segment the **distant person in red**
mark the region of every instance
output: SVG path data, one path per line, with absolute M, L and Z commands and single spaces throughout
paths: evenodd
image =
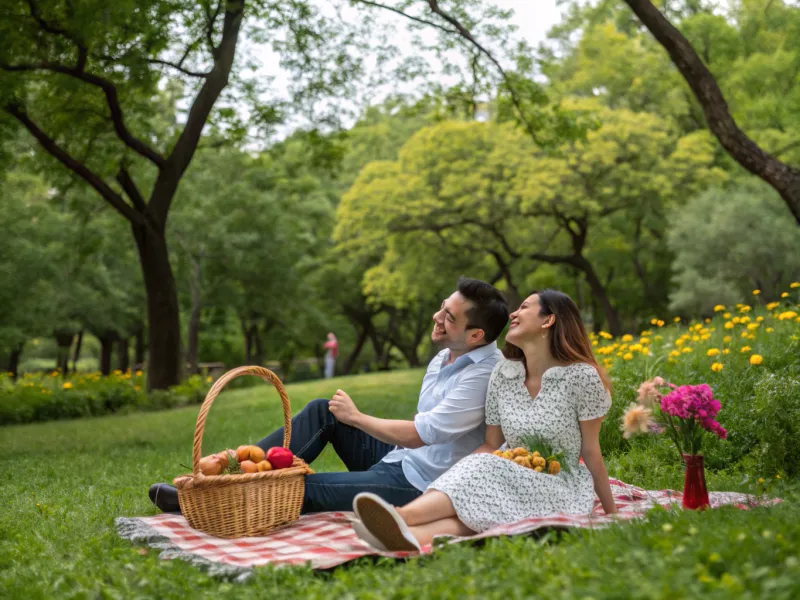
M 338 354 L 338 342 L 336 337 L 331 331 L 327 335 L 328 340 L 323 346 L 327 351 L 325 355 L 325 371 L 324 375 L 326 379 L 334 376 L 335 365 Z

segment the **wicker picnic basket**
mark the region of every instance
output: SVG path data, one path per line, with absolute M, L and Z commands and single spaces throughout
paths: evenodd
M 303 460 L 295 457 L 292 467 L 249 474 L 206 476 L 200 472 L 199 462 L 202 456 L 202 441 L 207 415 L 215 399 L 228 382 L 243 375 L 255 375 L 272 384 L 280 395 L 284 416 L 284 430 L 283 447 L 288 449 L 291 436 L 291 408 L 285 389 L 278 377 L 268 369 L 256 366 L 245 366 L 228 371 L 217 380 L 209 391 L 198 414 L 193 442 L 192 473 L 175 479 L 181 511 L 191 527 L 218 537 L 233 538 L 262 535 L 279 527 L 296 521 L 300 514 L 303 501 L 305 476 L 313 472 Z

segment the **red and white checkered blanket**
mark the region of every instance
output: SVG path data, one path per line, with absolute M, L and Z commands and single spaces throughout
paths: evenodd
M 116 519 L 118 531 L 123 538 L 138 541 L 162 550 L 161 558 L 181 558 L 208 566 L 213 573 L 246 576 L 252 567 L 264 565 L 309 565 L 315 569 L 327 569 L 364 556 L 378 555 L 402 558 L 409 556 L 408 552 L 386 553 L 377 552 L 357 537 L 350 524 L 354 517 L 351 512 L 329 512 L 303 515 L 296 523 L 265 536 L 235 539 L 216 538 L 191 528 L 181 515 L 163 514 L 147 517 Z M 670 490 L 649 491 L 612 479 L 611 484 L 619 515 L 607 516 L 596 499 L 593 513 L 586 515 L 557 514 L 531 518 L 512 524 L 499 526 L 474 536 L 444 540 L 449 543 L 509 535 L 520 535 L 547 528 L 601 528 L 617 522 L 640 518 L 655 505 L 680 507 L 682 493 Z M 711 508 L 732 504 L 746 510 L 753 506 L 769 504 L 780 501 L 759 499 L 744 494 L 729 492 L 710 492 Z M 431 546 L 425 546 L 422 554 L 431 553 Z

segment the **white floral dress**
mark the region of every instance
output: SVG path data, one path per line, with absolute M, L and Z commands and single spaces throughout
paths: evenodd
M 428 487 L 448 494 L 460 520 L 473 530 L 481 532 L 498 525 L 512 523 L 531 517 L 557 513 L 584 514 L 592 512 L 594 498 L 593 479 L 585 465 L 579 463 L 582 438 L 578 422 L 603 417 L 612 403 L 596 369 L 585 362 L 550 368 L 543 374 L 539 393 L 534 400 L 525 385 L 525 368 L 520 361 L 501 360 L 495 368 L 489 381 L 486 404 L 486 424 L 501 426 L 506 441 L 501 449 L 521 446 L 520 437 L 528 434 L 539 435 L 549 442 L 556 451 L 563 451 L 569 472 L 562 470 L 558 475 L 536 472 L 507 459 L 487 453 L 468 455 Z

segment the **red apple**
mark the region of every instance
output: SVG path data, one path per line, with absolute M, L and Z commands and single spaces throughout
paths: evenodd
M 290 450 L 282 447 L 273 447 L 267 452 L 266 457 L 274 469 L 281 469 L 291 467 L 293 463 L 294 456 Z

